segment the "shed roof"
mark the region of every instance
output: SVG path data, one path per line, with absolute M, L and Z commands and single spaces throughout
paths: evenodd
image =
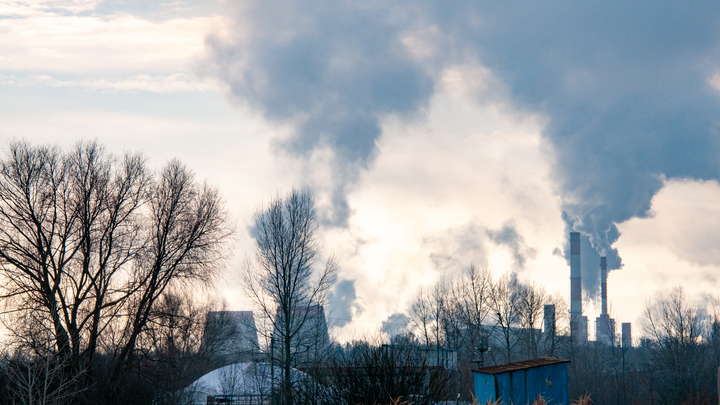
M 543 358 L 539 358 L 530 360 L 487 367 L 471 370 L 474 372 L 486 374 L 499 374 L 507 372 L 516 371 L 537 367 L 562 363 L 569 363 L 569 359 L 564 359 L 552 357 L 547 357 Z

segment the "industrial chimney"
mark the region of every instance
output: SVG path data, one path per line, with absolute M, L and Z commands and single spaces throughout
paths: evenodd
M 614 345 L 615 341 L 615 320 L 609 317 L 607 309 L 607 258 L 602 255 L 600 262 L 601 300 L 602 306 L 601 315 L 596 318 L 596 341 L 604 343 L 608 345 Z
M 571 320 L 578 321 L 582 314 L 582 297 L 581 274 L 580 247 L 580 234 L 577 232 L 570 232 L 571 252 L 570 260 L 571 272 L 571 304 L 570 308 L 571 316 Z
M 601 315 L 608 315 L 607 308 L 607 259 L 604 255 L 600 259 L 600 264 L 601 286 L 601 290 L 602 310 Z
M 571 334 L 574 339 L 584 342 L 587 342 L 587 318 L 582 316 L 582 295 L 581 272 L 580 241 L 580 233 L 576 232 L 570 232 L 571 252 L 570 251 L 571 280 L 571 301 L 570 305 L 571 325 Z

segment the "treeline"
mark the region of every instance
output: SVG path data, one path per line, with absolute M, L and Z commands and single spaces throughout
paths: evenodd
M 720 315 L 717 299 L 707 303 L 697 301 L 687 295 L 680 286 L 671 291 L 660 295 L 646 304 L 640 326 L 642 336 L 631 349 L 622 348 L 618 335 L 612 345 L 593 342 L 575 348 L 567 355 L 572 361 L 570 368 L 570 392 L 578 395 L 586 392 L 591 394 L 597 404 L 714 404 L 718 402 L 718 369 L 720 365 Z
M 568 307 L 563 296 L 549 295 L 540 284 L 519 282 L 512 274 L 495 279 L 486 271 L 470 266 L 458 278 L 440 282 L 430 289 L 419 292 L 409 311 L 410 327 L 407 333 L 392 339 L 425 348 L 452 350 L 457 356 L 457 367 L 446 376 L 444 398 L 470 400 L 473 387 L 471 370 L 482 365 L 487 366 L 548 356 L 570 359 L 569 374 L 571 398 L 580 398 L 588 394 L 595 404 L 715 404 L 718 399 L 717 383 L 720 364 L 720 303 L 717 299 L 697 301 L 688 296 L 680 286 L 646 303 L 640 325 L 635 325 L 642 335 L 632 347 L 622 345 L 619 327 L 611 340 L 582 342 L 570 336 Z M 437 394 L 428 387 L 427 396 L 433 398 Z M 552 305 L 548 314 L 544 310 L 546 305 Z M 551 315 L 546 323 L 545 315 Z

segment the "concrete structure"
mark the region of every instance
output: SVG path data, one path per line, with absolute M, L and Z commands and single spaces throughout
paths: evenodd
M 587 342 L 587 317 L 582 315 L 582 300 L 581 267 L 581 256 L 580 233 L 571 231 L 570 235 L 571 249 L 570 253 L 571 277 L 571 291 L 570 314 L 571 334 L 573 341 L 583 343 Z
M 544 328 L 543 332 L 548 336 L 554 336 L 556 333 L 555 308 L 555 304 L 548 304 L 544 306 Z
M 601 295 L 601 315 L 596 318 L 596 341 L 610 345 L 614 344 L 615 336 L 615 320 L 609 317 L 607 309 L 607 259 L 604 255 L 600 261 Z
M 607 314 L 603 314 L 596 318 L 596 341 L 601 342 L 605 344 L 610 345 L 614 344 L 615 334 L 615 320 L 611 318 Z
M 631 323 L 622 323 L 621 328 L 622 326 L 622 332 L 621 338 L 622 348 L 628 348 L 632 347 L 632 340 Z
M 202 343 L 204 348 L 209 352 L 213 353 L 218 358 L 219 366 L 245 361 L 251 361 L 254 355 L 259 349 L 257 331 L 252 311 L 212 311 L 207 314 Z
M 300 366 L 305 366 L 319 358 L 323 355 L 330 345 L 329 333 L 323 306 L 314 304 L 307 307 L 301 307 L 297 308 L 291 321 L 295 324 L 292 326 L 293 334 L 291 352 L 294 363 Z M 277 326 L 282 324 L 282 316 L 278 307 L 276 326 L 271 343 L 274 347 L 274 355 L 276 359 L 281 360 L 282 352 L 282 343 L 283 335 Z
M 569 405 L 569 388 L 567 366 L 570 360 L 548 357 L 473 370 L 474 380 L 474 395 L 478 404 L 493 403 L 498 400 L 502 403 L 509 404 L 532 404 L 540 395 L 550 405 Z
M 613 345 L 615 337 L 615 320 L 611 318 L 607 314 L 603 314 L 596 318 L 595 322 L 596 324 L 596 341 L 601 342 L 607 345 Z
M 183 393 L 187 396 L 188 402 L 193 405 L 222 404 L 252 404 L 259 405 L 272 403 L 272 389 L 274 385 L 276 393 L 281 383 L 282 369 L 279 365 L 272 366 L 267 363 L 257 362 L 234 363 L 207 373 L 185 388 Z M 308 374 L 293 368 L 290 372 L 292 381 L 302 387 L 316 388 L 313 392 L 322 398 L 327 392 L 312 380 Z M 327 398 L 321 403 L 328 403 Z

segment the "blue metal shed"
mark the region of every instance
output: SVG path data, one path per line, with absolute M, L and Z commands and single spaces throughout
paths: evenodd
M 478 404 L 485 404 L 489 401 L 493 402 L 499 399 L 501 403 L 520 405 L 531 404 L 541 395 L 549 405 L 569 405 L 569 391 L 567 365 L 570 360 L 548 357 L 482 368 L 473 370 L 475 389 L 475 397 Z

